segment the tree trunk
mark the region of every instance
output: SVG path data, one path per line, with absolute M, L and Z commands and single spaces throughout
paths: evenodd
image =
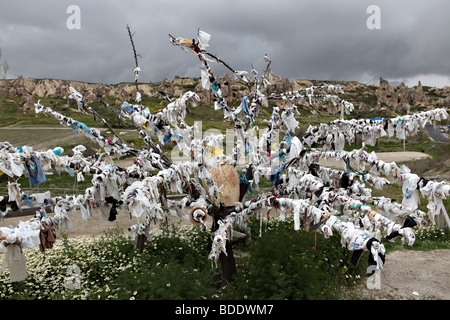
M 232 277 L 237 273 L 237 270 L 234 256 L 232 246 L 231 240 L 227 240 L 226 245 L 226 249 L 227 255 L 224 253 L 222 251 L 219 257 L 219 260 L 221 264 L 222 276 L 222 285 L 225 285 L 232 281 Z

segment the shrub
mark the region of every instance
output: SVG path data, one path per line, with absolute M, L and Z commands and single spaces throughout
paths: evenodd
M 364 267 L 363 260 L 357 268 L 350 264 L 351 252 L 341 246 L 340 237 L 336 235 L 326 240 L 322 234 L 317 234 L 317 240 L 314 231 L 305 232 L 301 230 L 295 231 L 293 227 L 293 219 L 289 218 L 284 222 L 274 218 L 264 229 L 263 236 L 252 242 L 248 251 L 248 255 L 241 263 L 235 282 L 224 291 L 224 297 L 230 299 L 243 298 L 263 300 L 268 299 L 293 299 L 297 300 L 314 299 L 330 299 L 337 298 L 340 290 L 349 285 L 353 285 Z M 259 221 L 253 223 L 253 231 L 257 223 L 259 229 Z
M 166 300 L 196 300 L 208 297 L 215 289 L 208 271 L 208 264 L 198 268 L 192 259 L 183 259 L 183 263 L 174 259 L 167 259 L 167 262 L 159 262 L 157 258 L 148 256 L 139 263 L 138 270 L 128 270 L 122 273 L 114 282 L 113 286 L 118 289 L 118 299 Z
M 188 300 L 203 299 L 212 294 L 216 287 L 212 277 L 208 255 L 211 244 L 211 238 L 208 232 L 202 230 L 198 227 L 193 226 L 179 229 L 170 234 L 160 230 L 152 234 L 135 268 L 124 271 L 114 282 L 114 287 L 119 292 L 118 299 L 175 300 Z

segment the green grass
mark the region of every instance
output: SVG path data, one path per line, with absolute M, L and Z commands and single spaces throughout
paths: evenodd
M 319 233 L 316 240 L 314 231 L 306 232 L 302 230 L 295 231 L 293 227 L 293 219 L 290 215 L 285 222 L 272 218 L 268 223 L 264 224 L 262 237 L 255 236 L 259 233 L 259 220 L 253 217 L 249 223 L 253 236 L 250 246 L 238 249 L 247 252 L 237 260 L 239 271 L 234 282 L 227 286 L 223 291 L 222 299 L 275 300 L 309 300 L 338 299 L 341 291 L 356 285 L 358 279 L 364 274 L 367 264 L 364 258 L 357 268 L 350 263 L 351 252 L 341 246 L 339 235 L 326 239 Z
M 401 203 L 403 198 L 402 190 L 402 186 L 399 186 L 395 181 L 391 181 L 391 183 L 380 190 L 372 189 L 372 196 L 375 197 L 384 197 L 392 199 L 399 203 Z
M 92 174 L 86 174 L 84 181 L 77 182 L 76 174 L 72 178 L 65 170 L 64 172 L 46 175 L 46 182 L 40 183 L 39 188 L 33 185 L 30 185 L 29 178 L 25 176 L 20 177 L 17 181 L 20 185 L 20 189 L 27 194 L 31 194 L 50 190 L 53 196 L 66 194 L 68 195 L 84 193 L 85 189 L 91 186 Z M 7 175 L 0 175 L 0 194 L 3 195 L 7 194 L 7 189 L 8 179 Z

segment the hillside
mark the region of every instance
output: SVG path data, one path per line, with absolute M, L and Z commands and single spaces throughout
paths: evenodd
M 393 113 L 402 114 L 426 109 L 431 106 L 446 107 L 450 106 L 450 85 L 442 88 L 423 87 L 419 81 L 417 86 L 410 88 L 406 87 L 403 83 L 399 86 L 392 86 L 381 77 L 379 85 L 369 85 L 353 81 L 326 81 L 332 84 L 340 84 L 345 93 L 342 98 L 353 103 L 358 114 L 366 114 L 377 113 L 387 115 Z M 6 80 L 3 85 L 8 101 L 24 111 L 33 109 L 33 104 L 42 98 L 55 98 L 65 100 L 69 104 L 69 87 L 72 86 L 84 96 L 84 100 L 88 103 L 107 98 L 112 101 L 116 107 L 127 101 L 134 100 L 136 88 L 134 83 L 105 84 L 53 79 L 35 79 L 20 77 L 16 79 Z M 167 96 L 176 98 L 186 91 L 195 91 L 201 98 L 203 104 L 211 105 L 213 97 L 209 90 L 202 90 L 200 78 L 184 78 L 176 77 L 172 80 L 167 78 L 160 82 L 152 83 L 139 83 L 139 90 L 143 97 L 143 101 L 152 104 L 161 104 L 164 99 L 160 92 L 164 92 Z M 296 91 L 312 85 L 320 85 L 325 81 L 315 80 L 298 80 L 292 81 L 272 73 L 269 78 L 270 84 L 266 88 L 262 88 L 262 93 L 267 96 L 273 93 L 280 93 L 290 91 Z M 238 105 L 242 98 L 248 94 L 247 87 L 228 73 L 218 79 L 222 91 L 228 103 Z M 334 115 L 339 111 L 330 103 L 318 104 L 317 111 Z M 305 109 L 311 109 L 306 101 L 300 105 Z M 283 108 L 284 101 L 272 101 Z

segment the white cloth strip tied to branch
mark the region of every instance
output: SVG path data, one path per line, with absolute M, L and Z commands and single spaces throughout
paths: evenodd
M 398 224 L 379 213 L 372 210 L 370 206 L 363 203 L 359 200 L 344 196 L 334 194 L 330 196 L 325 193 L 322 194 L 321 198 L 332 198 L 340 204 L 344 206 L 343 210 L 344 216 L 341 216 L 340 211 L 334 210 L 326 204 L 322 205 L 322 209 L 316 206 L 311 205 L 308 200 L 282 199 L 277 199 L 280 205 L 289 205 L 294 211 L 294 226 L 298 231 L 300 223 L 300 214 L 295 212 L 304 212 L 303 218 L 305 230 L 308 230 L 310 221 L 317 225 L 321 221 L 320 229 L 323 233 L 325 238 L 329 237 L 333 234 L 332 230 L 337 230 L 341 236 L 342 245 L 347 247 L 350 250 L 355 250 L 364 249 L 366 245 L 366 241 L 372 238 L 376 238 L 379 242 L 381 239 L 381 232 L 385 232 L 387 236 L 397 233 L 402 236 L 402 244 L 413 245 L 415 240 L 415 236 L 413 230 L 409 227 Z M 362 229 L 360 223 L 360 217 L 364 222 Z M 341 220 L 346 216 L 347 223 Z
M 179 216 L 184 215 L 184 207 L 185 201 L 173 201 L 167 202 L 161 195 L 159 187 L 163 184 L 175 184 L 178 191 L 181 193 L 184 186 L 180 182 L 185 181 L 193 175 L 193 170 L 197 168 L 194 163 L 187 162 L 176 165 L 164 170 L 161 170 L 157 176 L 135 182 L 129 187 L 121 195 L 130 211 L 138 220 L 138 224 L 130 228 L 130 232 L 138 231 L 139 233 L 144 232 L 151 219 L 162 219 L 170 212 Z M 62 226 L 69 230 L 73 227 L 68 214 L 80 209 L 84 221 L 91 218 L 90 209 L 94 203 L 102 203 L 105 199 L 106 194 L 97 188 L 102 187 L 107 180 L 108 170 L 103 173 L 94 175 L 93 182 L 93 186 L 86 189 L 85 195 L 70 196 L 51 198 L 47 198 L 46 204 L 53 206 L 55 214 L 52 218 L 40 213 L 35 216 L 40 218 L 32 218 L 28 222 L 19 224 L 19 229 L 23 230 L 25 225 L 38 226 L 41 221 L 44 221 L 58 229 Z M 108 192 L 119 192 L 110 184 L 108 184 Z M 4 233 L 16 229 L 7 228 L 0 230 Z M 170 207 L 176 207 L 175 211 L 169 211 Z M 138 209 L 143 209 L 144 206 L 147 211 Z M 27 226 L 26 230 L 31 230 Z
M 79 128 L 84 135 L 104 149 L 107 154 L 127 155 L 128 154 L 137 151 L 134 149 L 129 147 L 125 144 L 121 144 L 114 139 L 109 139 L 103 136 L 98 129 L 94 128 L 89 128 L 84 124 L 69 117 L 64 116 L 59 113 L 52 110 L 51 108 L 42 106 L 39 101 L 35 106 L 35 113 L 41 113 L 45 115 L 50 115 L 59 120 L 61 125 L 68 127 L 72 127 L 76 133 Z
M 148 177 L 140 181 L 136 181 L 126 189 L 122 195 L 122 199 L 127 206 L 133 216 L 137 218 L 138 224 L 129 228 L 130 231 L 136 234 L 142 234 L 152 221 L 157 219 L 170 218 L 171 214 L 183 218 L 184 216 L 184 209 L 187 198 L 179 201 L 166 202 L 160 191 L 163 186 L 167 184 L 174 190 L 181 194 L 187 186 L 185 185 L 193 174 L 195 170 L 199 170 L 198 164 L 191 162 L 183 162 L 178 164 L 173 164 L 170 168 L 159 171 L 156 176 Z M 197 186 L 201 191 L 201 198 L 204 199 L 208 196 L 203 188 L 197 184 Z M 170 210 L 170 206 L 175 207 L 175 211 Z M 213 179 L 208 180 L 215 185 Z
M 367 145 L 375 146 L 379 138 L 386 136 L 390 138 L 394 136 L 399 139 L 403 139 L 407 136 L 411 136 L 417 134 L 419 128 L 435 121 L 439 121 L 448 119 L 448 114 L 446 110 L 441 108 L 430 110 L 410 115 L 400 116 L 394 118 L 380 119 L 365 119 L 335 120 L 327 124 L 322 123 L 318 126 L 309 126 L 307 130 L 306 135 L 302 138 L 302 142 L 310 146 L 314 143 L 320 144 L 324 143 L 327 149 L 333 151 L 337 150 L 341 151 L 342 149 L 332 148 L 332 143 L 336 143 L 335 139 L 327 140 L 331 132 L 337 130 L 344 134 L 346 141 L 350 144 L 354 142 L 356 138 L 356 134 L 362 134 L 362 141 Z
M 49 204 L 54 205 L 56 214 L 64 202 L 64 208 L 74 209 L 80 209 L 83 220 L 87 220 L 92 219 L 90 209 L 94 203 L 98 203 L 104 212 L 105 197 L 112 197 L 115 199 L 120 199 L 120 190 L 126 182 L 131 182 L 137 178 L 141 179 L 148 176 L 148 172 L 143 171 L 138 175 L 133 171 L 120 169 L 106 162 L 100 161 L 97 159 L 87 159 L 82 156 L 81 151 L 86 149 L 79 146 L 74 148 L 74 157 L 54 155 L 53 160 L 64 161 L 64 167 L 68 169 L 71 164 L 77 164 L 73 171 L 80 173 L 93 173 L 92 183 L 93 187 L 87 188 L 84 195 L 72 196 L 68 196 L 64 199 L 60 197 L 51 200 Z M 15 200 L 20 209 L 22 202 L 40 199 L 39 205 L 42 205 L 42 201 L 46 199 L 49 200 L 49 194 L 37 194 L 27 195 L 18 188 L 18 184 L 9 182 L 9 187 L 10 193 L 10 201 Z M 10 154 L 20 157 L 27 158 L 27 153 L 32 152 L 30 148 L 23 148 L 24 150 L 21 154 L 15 148 L 10 148 Z M 43 153 L 36 152 L 34 154 L 39 156 Z M 137 158 L 141 161 L 146 161 L 145 159 Z M 152 168 L 149 164 L 148 167 Z M 6 152 L 5 150 L 0 152 Z
M 53 168 L 59 172 L 63 171 L 67 171 L 76 165 L 81 167 L 94 166 L 98 161 L 94 159 L 89 159 L 82 156 L 81 152 L 86 150 L 85 146 L 80 145 L 72 149 L 74 153 L 72 157 L 67 155 L 62 156 L 63 149 L 61 148 L 50 149 L 43 151 L 35 151 L 30 147 L 25 146 L 18 148 L 11 147 L 7 151 L 6 149 L 0 150 L 0 169 L 6 174 L 11 177 L 20 177 L 26 174 L 26 170 L 25 163 L 34 157 L 38 160 L 42 171 L 47 172 L 53 169 Z M 56 149 L 58 154 L 54 153 Z
M 157 150 L 150 150 L 150 153 L 146 150 L 138 150 L 133 148 L 129 148 L 126 144 L 118 142 L 116 139 L 111 139 L 101 135 L 98 129 L 88 127 L 82 123 L 68 117 L 66 117 L 54 111 L 50 108 L 43 106 L 39 104 L 35 104 L 36 113 L 42 113 L 53 116 L 60 121 L 61 125 L 72 127 L 81 128 L 83 133 L 105 150 L 106 154 L 115 154 L 120 156 L 130 154 L 130 153 L 135 155 L 144 154 L 151 163 L 152 167 L 157 168 L 162 168 L 169 165 L 168 161 L 162 161 L 164 160 L 160 154 L 152 151 L 159 151 Z
M 213 262 L 217 262 L 221 253 L 227 254 L 225 249 L 226 241 L 232 239 L 233 224 L 237 221 L 244 222 L 248 221 L 258 209 L 265 207 L 268 199 L 268 195 L 262 195 L 260 200 L 253 201 L 249 201 L 245 202 L 244 206 L 235 209 L 237 210 L 228 215 L 225 219 L 219 220 L 219 228 L 215 232 L 213 239 L 212 246 L 209 257 Z
M 330 85 L 325 83 L 320 86 L 312 86 L 298 90 L 294 91 L 290 91 L 278 94 L 272 93 L 266 98 L 271 99 L 279 99 L 287 101 L 292 101 L 296 100 L 300 102 L 304 101 L 307 97 L 310 106 L 314 105 L 316 100 L 326 101 L 330 101 L 335 106 L 339 105 L 344 114 L 350 114 L 354 110 L 354 106 L 352 103 L 345 100 L 336 95 L 329 94 L 334 93 L 343 94 L 344 92 L 340 85 Z M 317 95 L 317 91 L 322 92 Z M 314 94 L 314 90 L 316 90 L 316 94 Z
M 114 187 L 114 182 L 123 185 L 131 174 L 107 162 L 94 158 L 85 158 L 81 152 L 87 150 L 81 145 L 73 148 L 74 156 L 63 156 L 54 154 L 53 150 L 43 151 L 33 151 L 30 147 L 22 148 L 22 153 L 12 147 L 8 152 L 7 157 L 5 157 L 5 150 L 0 151 L 0 168 L 4 168 L 9 164 L 4 161 L 7 158 L 18 165 L 23 167 L 26 160 L 34 156 L 40 161 L 42 170 L 50 170 L 54 166 L 57 171 L 64 170 L 70 173 L 77 173 L 77 180 L 80 181 L 80 177 L 83 176 L 81 180 L 85 180 L 83 174 L 88 173 L 93 173 L 93 183 L 100 178 L 107 184 L 111 192 L 117 192 L 117 187 Z M 17 177 L 22 177 L 23 169 L 21 173 L 17 172 Z M 149 162 L 146 162 L 149 169 L 153 168 Z M 144 158 L 140 161 L 146 161 Z M 141 177 L 146 175 L 142 173 Z M 12 178 L 16 175 L 10 175 Z
M 373 198 L 371 195 L 371 190 L 357 185 L 357 187 L 353 186 L 350 190 L 342 188 L 331 190 L 324 188 L 324 185 L 320 178 L 312 175 L 303 171 L 297 170 L 293 168 L 289 168 L 289 183 L 286 189 L 286 193 L 295 193 L 299 196 L 304 189 L 312 193 L 312 199 L 324 201 L 332 206 L 340 206 L 347 203 L 355 203 L 361 205 L 363 201 L 370 201 L 380 205 L 380 208 L 385 216 L 390 219 L 394 218 L 396 220 L 403 222 L 409 217 L 413 218 L 419 226 L 425 226 L 426 222 L 424 221 L 425 213 L 419 210 L 415 210 L 396 203 L 392 203 L 391 199 L 384 198 Z M 316 197 L 315 193 L 320 190 L 320 195 Z
M 387 236 L 392 236 L 394 232 L 398 232 L 402 237 L 402 244 L 407 244 L 410 246 L 414 245 L 415 239 L 414 232 L 410 226 L 417 224 L 416 220 L 420 222 L 423 216 L 417 215 L 407 218 L 407 220 L 412 218 L 415 221 L 404 221 L 403 225 L 393 221 L 383 214 L 372 210 L 370 205 L 364 203 L 360 200 L 352 198 L 346 195 L 339 195 L 335 198 L 340 204 L 344 205 L 343 212 L 352 218 L 355 223 L 363 223 L 363 228 L 375 233 L 380 240 L 380 232 L 384 232 Z M 378 203 L 374 198 L 374 203 Z
M 294 229 L 299 231 L 301 218 L 309 218 L 305 221 L 311 221 L 317 224 L 322 223 L 320 229 L 325 238 L 329 238 L 335 230 L 341 237 L 341 245 L 351 251 L 358 250 L 369 251 L 376 263 L 376 269 L 383 269 L 385 250 L 379 239 L 379 233 L 374 232 L 356 227 L 353 222 L 345 222 L 337 217 L 337 212 L 328 206 L 324 206 L 322 210 L 315 205 L 311 205 L 310 200 L 281 198 L 276 198 L 277 203 L 282 207 L 290 207 L 294 212 Z M 239 212 L 233 212 L 219 223 L 219 227 L 215 233 L 212 247 L 209 258 L 216 263 L 221 253 L 226 254 L 225 245 L 227 240 L 230 240 L 232 235 L 232 226 L 235 222 L 238 219 L 247 221 L 256 212 L 260 209 L 270 207 L 275 198 L 270 194 L 265 194 L 261 199 L 254 201 L 247 201 L 243 210 Z M 372 213 L 373 218 L 383 226 L 388 225 L 388 219 Z M 399 231 L 402 226 L 398 226 Z
M 394 202 L 390 199 L 382 197 L 372 197 L 372 191 L 370 188 L 366 188 L 364 184 L 357 181 L 353 181 L 353 184 L 346 189 L 342 188 L 338 189 L 343 195 L 354 198 L 358 200 L 365 201 L 370 200 L 377 204 L 384 214 L 391 219 L 403 223 L 408 216 L 413 217 L 419 226 L 426 226 L 424 219 L 426 215 L 423 211 L 411 208 L 402 204 Z M 305 190 L 313 193 L 317 191 L 324 190 L 324 181 L 319 177 L 313 175 L 305 171 L 290 167 L 288 170 L 288 175 L 289 181 L 286 187 L 286 192 L 292 194 L 300 195 Z M 323 191 L 320 199 L 331 200 L 328 198 L 323 198 L 328 192 Z M 357 175 L 354 173 L 349 173 L 349 179 L 351 180 Z M 333 188 L 339 188 L 339 184 L 335 184 Z
M 218 99 L 214 105 L 216 110 L 222 109 L 224 113 L 224 119 L 231 121 L 241 127 L 244 121 L 238 118 L 237 115 L 240 111 L 243 111 L 247 120 L 259 112 L 259 106 L 267 106 L 267 98 L 261 93 L 260 86 L 260 82 L 257 77 L 257 72 L 252 68 L 253 73 L 255 76 L 255 90 L 251 91 L 250 82 L 244 75 L 249 72 L 235 70 L 222 60 L 205 50 L 206 45 L 211 36 L 204 31 L 198 30 L 198 43 L 193 40 L 189 40 L 182 37 L 174 37 L 169 34 L 169 39 L 172 44 L 181 48 L 186 52 L 189 50 L 197 55 L 204 68 L 201 71 L 201 80 L 203 88 L 209 90 L 210 88 Z M 233 75 L 238 77 L 249 89 L 252 100 L 250 104 L 250 110 L 245 106 L 234 111 L 230 110 L 226 102 L 222 92 L 218 84 L 208 63 L 214 61 L 224 66 L 231 71 Z M 265 86 L 268 82 L 265 76 L 269 70 L 270 60 L 265 54 L 266 68 L 261 80 Z
M 448 226 L 450 227 L 450 220 L 447 212 L 443 203 L 443 200 L 450 196 L 450 185 L 443 182 L 438 182 L 430 181 L 423 187 L 419 189 L 423 196 L 427 196 L 429 201 L 427 207 L 429 216 L 434 226 L 435 222 L 435 217 L 440 214 L 443 214 Z
M 189 50 L 196 54 L 206 70 L 201 71 L 203 89 L 211 87 L 214 94 L 218 99 L 214 104 L 214 108 L 217 110 L 222 109 L 224 113 L 224 119 L 230 121 L 235 124 L 235 129 L 239 137 L 243 138 L 244 148 L 247 148 L 247 141 L 245 137 L 244 129 L 246 126 L 243 120 L 239 119 L 238 114 L 243 111 L 247 120 L 251 117 L 250 113 L 245 105 L 241 104 L 242 105 L 232 112 L 228 106 L 221 90 L 215 79 L 212 71 L 208 64 L 211 60 L 206 57 L 207 56 L 213 59 L 217 62 L 232 70 L 233 74 L 239 76 L 247 85 L 250 90 L 249 82 L 245 77 L 246 72 L 241 72 L 233 70 L 230 66 L 220 59 L 205 50 L 205 46 L 200 46 L 193 40 L 188 40 L 180 37 L 175 38 L 169 34 L 169 39 L 171 43 L 182 48 L 185 51 Z M 264 97 L 261 93 L 257 83 L 257 85 L 250 110 L 254 109 L 258 110 L 258 104 L 264 105 Z M 199 43 L 205 44 L 209 41 L 210 35 L 199 30 L 198 29 L 199 39 Z M 234 161 L 238 161 L 237 156 Z
M 176 133 L 184 138 L 188 139 L 190 135 L 185 135 L 186 131 L 190 134 L 192 129 L 192 128 L 186 125 L 185 120 L 188 110 L 188 104 L 191 104 L 194 108 L 200 100 L 197 94 L 190 91 L 188 91 L 174 101 L 170 102 L 165 108 L 152 113 L 147 109 L 141 111 L 136 108 L 124 108 L 123 104 L 121 114 L 133 120 L 134 125 L 140 130 L 143 130 L 152 136 L 157 136 L 161 143 L 165 142 L 163 138 L 168 134 L 170 134 L 171 128 L 166 124 L 170 124 L 174 128 Z
M 191 177 L 194 169 L 197 169 L 196 164 L 187 162 L 182 164 L 174 165 L 167 169 L 161 170 L 156 177 L 150 177 L 141 181 L 137 181 L 128 188 L 123 194 L 123 198 L 127 200 L 127 206 L 140 223 L 131 227 L 129 232 L 140 234 L 145 233 L 149 223 L 152 219 L 163 218 L 168 214 L 170 207 L 176 207 L 175 214 L 179 216 L 184 213 L 184 205 L 186 202 L 186 198 L 179 202 L 175 201 L 169 201 L 165 203 L 158 188 L 162 184 L 175 184 L 177 191 L 181 192 L 181 181 L 185 181 L 187 177 Z M 60 197 L 49 199 L 48 204 L 54 206 L 55 215 L 50 217 L 39 215 L 40 219 L 34 218 L 29 220 L 26 225 L 31 225 L 38 226 L 40 221 L 45 221 L 50 225 L 59 228 L 63 223 L 67 229 L 71 229 L 72 225 L 68 214 L 79 208 L 85 221 L 90 217 L 89 209 L 92 204 L 104 200 L 105 196 L 95 188 L 104 183 L 109 170 L 105 170 L 105 172 L 94 175 L 93 182 L 94 186 L 87 189 L 84 195 Z M 136 202 L 132 200 L 139 200 L 145 207 L 147 204 L 151 211 L 143 213 L 136 211 Z M 25 224 L 20 224 L 20 230 L 24 229 Z M 12 230 L 11 228 L 6 228 L 3 233 Z M 137 192 L 130 197 L 130 193 Z M 206 196 L 204 191 L 201 196 Z M 114 189 L 109 186 L 109 190 Z
M 362 174 L 355 172 L 345 172 L 340 170 L 328 168 L 317 164 L 316 160 L 313 153 L 308 153 L 310 154 L 305 154 L 302 158 L 297 161 L 297 169 L 292 166 L 293 165 L 289 166 L 288 171 L 295 172 L 299 176 L 311 171 L 312 169 L 317 174 L 324 183 L 328 183 L 335 187 L 339 187 L 341 182 L 342 175 L 347 175 L 349 181 L 353 182 L 355 177 L 356 177 L 360 180 L 362 184 L 367 183 L 371 184 L 375 189 L 379 190 L 381 189 L 390 183 L 388 179 L 367 173 Z M 295 185 L 295 179 L 299 179 L 294 176 L 293 179 L 294 182 L 291 182 L 290 185 Z
M 61 212 L 51 217 L 43 216 L 33 218 L 27 221 L 20 221 L 17 227 L 0 227 L 0 249 L 5 255 L 2 267 L 0 270 L 0 274 L 6 269 L 10 269 L 10 278 L 11 282 L 24 281 L 27 275 L 26 258 L 23 253 L 23 248 L 32 248 L 41 245 L 40 232 L 44 229 L 44 225 L 57 229 L 64 224 L 69 230 L 72 226 L 71 221 L 65 213 Z
M 324 83 L 324 84 L 317 86 L 312 86 L 308 87 L 298 90 L 294 91 L 290 91 L 278 94 L 273 93 L 267 98 L 274 99 L 282 99 L 299 98 L 304 97 L 310 95 L 314 95 L 314 90 L 318 91 L 323 94 L 326 93 L 331 93 L 344 94 L 344 92 L 342 88 L 339 84 L 337 85 L 332 85 Z M 306 94 L 307 95 L 302 94 L 303 90 Z
M 366 163 L 369 167 L 368 172 L 375 176 L 383 175 L 394 178 L 400 186 L 405 180 L 409 184 L 417 180 L 416 184 L 421 186 L 420 189 L 424 187 L 430 182 L 430 187 L 436 183 L 440 183 L 444 185 L 449 185 L 444 182 L 427 181 L 427 183 L 423 184 L 424 179 L 415 174 L 411 173 L 410 169 L 405 165 L 399 166 L 394 162 L 387 163 L 381 160 L 378 160 L 375 152 L 369 153 L 362 148 L 358 150 L 334 152 L 324 152 L 317 150 L 311 151 L 309 156 L 305 156 L 299 163 L 303 160 L 307 166 L 316 161 L 323 159 L 335 158 L 338 160 L 342 161 L 344 167 L 346 165 L 346 161 L 353 161 L 356 165 L 356 169 L 362 171 L 366 169 Z M 446 199 L 448 195 L 445 188 L 443 194 Z M 418 183 L 422 180 L 422 184 Z
M 402 204 L 414 210 L 418 209 L 418 191 L 429 201 L 427 207 L 429 209 L 428 214 L 430 220 L 433 225 L 435 224 L 435 217 L 442 213 L 449 227 L 450 227 L 450 221 L 448 214 L 442 201 L 450 196 L 450 184 L 443 181 L 434 181 L 425 179 L 411 172 L 409 168 L 405 165 L 399 166 L 394 162 L 387 163 L 377 159 L 375 152 L 369 153 L 364 151 L 364 147 L 359 150 L 332 152 L 312 151 L 310 156 L 304 157 L 307 165 L 319 159 L 335 158 L 342 161 L 344 167 L 349 160 L 355 163 L 358 170 L 365 170 L 367 165 L 369 165 L 368 174 L 375 176 L 383 175 L 394 178 L 397 183 L 402 186 L 403 195 Z
M 175 115 L 179 117 L 181 113 L 181 120 L 184 120 L 186 113 L 186 105 L 189 100 L 194 100 L 194 105 L 196 100 L 199 100 L 198 96 L 192 93 L 193 92 L 188 92 L 179 99 L 173 103 L 172 103 L 166 108 L 157 112 L 153 119 L 154 121 L 155 119 L 172 122 L 170 123 L 176 126 L 176 119 Z M 142 126 L 145 121 L 145 117 L 142 117 L 141 113 L 134 112 L 134 122 Z M 130 174 L 132 173 L 135 174 L 139 170 L 138 166 L 133 165 L 132 168 L 128 168 L 126 173 Z M 153 207 L 154 214 L 149 217 L 162 216 L 158 213 L 162 212 L 161 208 Z M 67 120 L 55 112 L 53 115 L 58 119 L 72 123 L 71 119 Z M 84 126 L 82 127 L 84 132 L 90 135 L 92 131 Z M 159 163 L 158 154 L 150 153 L 150 157 L 156 157 L 156 163 Z M 48 108 L 44 110 L 50 113 L 51 109 Z M 42 108 L 39 108 L 37 111 L 42 112 Z M 147 118 L 150 118 L 150 114 L 148 112 Z M 159 169 L 164 169 L 160 164 Z M 82 99 L 82 96 L 80 95 L 79 99 Z M 37 108 L 40 106 L 35 106 Z M 138 154 L 142 155 L 143 153 Z
M 221 135 L 195 141 L 192 137 L 193 128 L 185 125 L 184 120 L 186 116 L 188 103 L 200 100 L 194 93 L 187 93 L 158 112 L 152 113 L 139 107 L 124 111 L 123 115 L 129 117 L 137 127 L 145 141 L 152 146 L 148 133 L 153 133 L 163 144 L 173 137 L 187 151 L 195 144 L 202 150 L 201 156 L 190 163 L 173 164 L 165 162 L 163 153 L 156 150 L 138 150 L 129 148 L 126 144 L 102 136 L 99 131 L 44 107 L 39 104 L 35 104 L 36 113 L 51 115 L 60 121 L 62 125 L 71 127 L 76 131 L 81 130 L 84 134 L 104 148 L 107 153 L 125 154 L 131 153 L 137 156 L 134 164 L 123 173 L 119 174 L 111 166 L 88 162 L 80 164 L 84 168 L 82 172 L 90 172 L 89 168 L 102 169 L 95 172 L 92 180 L 93 186 L 85 190 L 84 195 L 62 197 L 50 199 L 50 203 L 55 206 L 55 217 L 39 217 L 42 220 L 55 218 L 51 223 L 70 223 L 67 214 L 77 208 L 81 209 L 83 218 L 89 219 L 91 203 L 100 203 L 101 210 L 108 195 L 122 199 L 138 223 L 130 228 L 131 233 L 144 234 L 150 222 L 156 219 L 169 218 L 172 213 L 180 217 L 184 214 L 184 206 L 190 200 L 187 196 L 181 201 L 168 201 L 165 195 L 166 187 L 181 194 L 194 173 L 209 185 L 209 194 L 202 188 L 199 204 L 208 197 L 219 198 L 221 187 L 216 185 L 207 169 L 220 161 L 213 151 L 210 159 L 204 157 L 206 147 L 216 147 Z M 316 225 L 322 223 L 320 229 L 327 238 L 335 231 L 341 235 L 343 245 L 352 250 L 366 249 L 373 255 L 378 268 L 382 267 L 382 261 L 378 258 L 380 253 L 385 254 L 382 244 L 373 244 L 373 238 L 380 239 L 375 230 L 382 230 L 386 232 L 399 232 L 409 245 L 414 240 L 406 227 L 400 225 L 362 205 L 361 199 L 367 198 L 370 194 L 363 185 L 355 183 L 359 199 L 354 199 L 345 194 L 337 196 L 326 190 L 312 198 L 297 200 L 277 198 L 270 194 L 248 202 L 226 218 L 219 222 L 219 228 L 216 232 L 210 256 L 214 261 L 222 251 L 226 254 L 225 242 L 232 238 L 232 224 L 237 223 L 244 223 L 259 209 L 272 207 L 275 200 L 283 206 L 291 206 L 294 212 L 294 229 L 299 230 L 302 215 L 311 219 Z M 195 52 L 207 70 L 202 73 L 202 84 L 214 79 L 212 72 L 208 65 L 208 61 L 216 61 L 228 67 L 223 61 L 205 51 L 211 35 L 198 31 L 198 44 L 193 41 L 180 38 L 170 39 L 176 44 Z M 279 124 L 284 124 L 291 133 L 298 125 L 295 116 L 295 106 L 283 112 L 280 117 L 279 109 L 275 108 L 265 132 L 265 151 L 270 159 L 271 145 L 275 135 L 280 131 Z M 245 102 L 236 110 L 230 110 L 217 83 L 209 83 L 219 100 L 215 107 L 224 110 L 224 118 L 232 121 L 239 126 L 243 122 L 237 117 L 244 108 Z M 311 190 L 324 189 L 323 180 L 334 179 L 337 175 L 335 171 L 320 170 L 320 178 L 305 174 L 297 178 L 299 183 Z M 306 93 L 310 100 L 318 97 L 341 103 L 343 107 L 351 109 L 352 105 L 331 94 L 336 88 L 328 86 L 325 94 L 317 95 L 318 88 L 311 87 Z M 336 130 L 325 136 L 328 145 L 334 144 L 334 150 L 343 148 L 345 137 Z M 256 86 L 251 107 L 263 98 L 256 71 L 252 67 Z M 84 103 L 82 95 L 72 88 L 72 98 L 76 99 L 80 111 L 94 111 Z M 342 205 L 352 221 L 341 221 L 337 216 L 339 212 L 336 208 Z M 23 173 L 12 165 L 16 162 L 10 160 L 11 153 L 4 153 L 11 172 Z M 156 176 L 145 177 L 145 171 L 154 168 L 161 169 Z M 239 128 L 237 132 L 247 148 L 245 130 Z M 362 219 L 365 229 L 355 227 L 356 217 Z M 403 118 L 398 120 L 396 126 L 407 127 L 409 123 Z M 138 174 L 138 181 L 133 181 L 127 189 L 120 189 L 126 182 L 130 182 Z M 302 144 L 295 141 L 296 155 L 301 151 Z M 202 221 L 201 212 L 194 212 L 195 221 Z M 244 72 L 233 72 L 248 84 L 248 80 L 243 76 Z M 267 172 L 272 169 L 259 167 L 255 172 Z M 73 157 L 79 162 L 84 161 L 80 153 Z M 371 131 L 369 139 L 376 140 L 377 136 Z M 290 189 L 296 188 L 295 184 L 290 181 Z M 30 225 L 38 225 L 37 221 L 30 221 Z M 362 211 L 359 216 L 354 213 L 358 210 Z M 182 134 L 186 134 L 186 138 L 182 140 Z M 337 199 L 334 205 L 331 200 Z
M 192 149 L 192 138 L 195 128 L 187 126 L 184 121 L 187 113 L 187 106 L 190 102 L 194 107 L 200 99 L 195 93 L 189 91 L 163 109 L 151 114 L 147 109 L 142 111 L 138 108 L 133 108 L 133 111 L 128 115 L 138 127 L 147 131 L 140 130 L 140 134 L 148 143 L 149 139 L 144 132 L 149 133 L 149 130 L 156 134 L 160 142 L 164 143 L 165 138 L 173 136 L 176 141 L 179 148 L 183 151 L 185 156 L 190 156 Z M 99 138 L 94 140 L 108 152 L 112 149 L 104 144 L 111 144 L 109 139 L 100 135 L 98 131 L 97 135 L 95 129 L 92 129 L 60 114 L 42 106 L 38 103 L 35 107 L 37 112 L 49 113 L 59 120 L 62 124 L 70 126 L 70 124 L 77 123 L 91 140 L 93 131 L 95 136 Z M 151 158 L 153 168 L 162 169 L 169 165 L 162 157 L 159 153 L 152 152 L 140 151 L 133 149 L 134 154 L 141 152 L 137 155 L 146 154 L 147 158 Z M 162 121 L 171 124 L 175 129 L 175 131 L 167 125 L 161 130 L 157 129 L 155 124 Z M 129 168 L 129 172 L 139 172 L 139 168 Z M 78 93 L 77 97 L 82 103 L 82 95 Z M 126 115 L 128 111 L 125 111 L 121 114 Z M 128 152 L 127 148 L 121 154 Z M 180 126 L 176 120 L 180 120 Z

